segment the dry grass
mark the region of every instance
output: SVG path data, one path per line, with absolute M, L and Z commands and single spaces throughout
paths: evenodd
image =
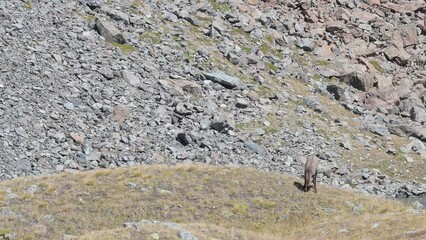
M 112 237 L 102 239 L 141 239 L 154 232 L 160 234 L 161 239 L 176 239 L 176 234 L 169 229 L 145 229 L 140 233 L 122 229 L 124 222 L 147 219 L 177 222 L 196 234 L 199 239 L 210 239 L 214 237 L 221 239 L 376 239 L 391 239 L 408 231 L 416 231 L 425 230 L 426 215 L 410 213 L 403 204 L 382 199 L 363 196 L 324 186 L 319 186 L 319 194 L 301 192 L 294 184 L 303 180 L 271 173 L 266 173 L 244 168 L 216 167 L 200 165 L 182 165 L 171 167 L 157 165 L 109 170 L 100 170 L 83 173 L 54 175 L 49 177 L 33 178 L 21 178 L 0 183 L 0 232 L 10 232 L 16 234 L 17 239 L 59 239 L 65 234 L 84 237 L 79 239 L 96 239 L 104 234 Z M 26 191 L 32 185 L 38 185 L 38 190 L 32 194 Z M 11 199 L 6 192 L 10 188 L 15 197 Z M 361 210 L 353 211 L 352 205 L 359 206 Z M 348 229 L 348 233 L 338 233 L 342 229 Z M 371 228 L 375 223 L 380 225 L 376 228 Z

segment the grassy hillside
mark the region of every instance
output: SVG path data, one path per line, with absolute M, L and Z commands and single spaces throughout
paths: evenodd
M 246 168 L 218 167 L 199 165 L 180 165 L 171 167 L 156 165 L 127 168 L 99 170 L 82 173 L 70 173 L 34 178 L 20 178 L 0 183 L 0 236 L 14 236 L 14 239 L 179 239 L 179 231 L 162 224 L 151 224 L 136 228 L 125 228 L 124 223 L 145 220 L 154 220 L 179 223 L 183 229 L 191 233 L 199 239 L 395 239 L 399 238 L 426 239 L 426 213 L 416 213 L 401 203 L 374 197 L 364 196 L 319 184 L 319 194 L 301 192 L 298 187 L 302 182 L 301 178 L 288 177 L 268 172 L 261 172 Z

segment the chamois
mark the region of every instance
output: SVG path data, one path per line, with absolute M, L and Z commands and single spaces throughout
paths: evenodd
M 306 159 L 304 175 L 305 181 L 303 190 L 305 191 L 309 191 L 310 184 L 313 183 L 313 186 L 316 194 L 317 190 L 316 185 L 316 181 L 318 170 L 319 158 L 314 155 L 311 155 L 307 157 L 303 157 Z

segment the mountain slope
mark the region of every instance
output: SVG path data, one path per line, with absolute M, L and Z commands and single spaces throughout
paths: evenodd
M 231 1 L 102 1 L 98 0 L 60 1 L 4 1 L 0 3 L 0 45 L 1 49 L 0 70 L 0 179 L 11 179 L 19 176 L 40 175 L 72 169 L 79 170 L 158 163 L 171 164 L 190 162 L 223 165 L 238 165 L 296 175 L 302 174 L 303 164 L 298 155 L 318 152 L 321 158 L 319 178 L 321 182 L 344 188 L 353 188 L 361 192 L 392 197 L 425 197 L 426 188 L 422 183 L 426 182 L 423 110 L 425 91 L 421 57 L 424 43 L 424 2 L 410 1 L 397 4 L 390 1 L 308 1 L 295 4 L 291 1 Z

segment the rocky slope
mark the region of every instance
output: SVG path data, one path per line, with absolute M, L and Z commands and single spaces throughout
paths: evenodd
M 321 152 L 321 181 L 370 193 L 391 196 L 425 196 L 426 188 L 418 182 L 426 181 L 426 172 L 420 167 L 425 165 L 425 82 L 425 1 L 268 1 L 137 1 L 103 1 L 99 0 L 51 1 L 8 1 L 0 3 L 0 101 L 1 179 L 63 171 L 157 163 L 175 164 L 181 161 L 252 166 L 256 168 L 300 175 L 303 163 L 296 156 L 311 152 Z

